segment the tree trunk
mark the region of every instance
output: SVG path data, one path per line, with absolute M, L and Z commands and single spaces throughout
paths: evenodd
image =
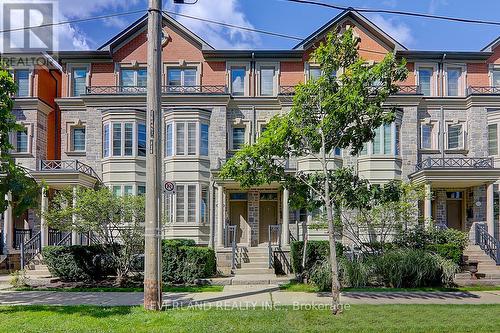
M 331 290 L 332 294 L 332 314 L 336 315 L 342 312 L 340 306 L 340 286 L 338 270 L 338 266 L 336 248 L 336 244 L 334 232 L 333 213 L 332 204 L 325 201 L 327 211 L 328 231 L 329 238 L 330 258 L 332 281 L 332 286 Z M 324 194 L 328 194 L 329 190 L 327 186 Z
M 300 277 L 302 282 L 304 282 L 306 274 L 306 270 L 307 252 L 306 253 L 308 241 L 307 228 L 307 224 L 305 224 L 305 226 L 303 229 L 303 247 L 302 260 L 302 264 L 303 270 Z

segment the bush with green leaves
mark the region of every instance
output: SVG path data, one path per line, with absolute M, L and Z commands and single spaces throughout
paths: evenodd
M 162 275 L 163 282 L 169 284 L 178 284 L 193 283 L 198 279 L 209 278 L 215 275 L 216 271 L 216 264 L 215 251 L 207 247 L 198 247 L 193 240 L 185 239 L 176 239 L 172 240 L 164 240 L 162 244 L 162 254 L 163 258 Z
M 115 276 L 117 263 L 113 260 L 112 252 L 119 251 L 119 245 L 96 245 L 84 246 L 80 245 L 64 246 L 48 246 L 43 248 L 42 253 L 44 261 L 52 275 L 58 277 L 63 281 L 89 281 L 100 280 L 108 276 Z
M 310 274 L 314 266 L 319 262 L 321 262 L 327 259 L 329 255 L 329 242 L 321 240 L 309 240 L 307 243 L 306 254 L 305 267 L 306 275 Z M 302 264 L 304 241 L 296 241 L 291 243 L 291 264 L 293 272 L 298 275 L 304 272 L 304 268 Z M 340 257 L 343 255 L 343 247 L 341 243 L 337 242 L 336 247 L 337 256 Z

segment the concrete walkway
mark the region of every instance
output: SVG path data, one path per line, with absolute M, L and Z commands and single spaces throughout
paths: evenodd
M 203 307 L 242 308 L 265 307 L 291 305 L 303 307 L 329 305 L 331 300 L 328 293 L 283 292 L 279 290 L 278 286 L 226 286 L 223 292 L 183 293 L 163 293 L 164 305 L 171 307 L 187 307 L 192 306 Z M 141 305 L 143 300 L 143 292 L 66 292 L 32 291 L 21 292 L 11 291 L 0 291 L 0 305 L 87 305 L 110 306 L 124 306 Z M 490 291 L 488 292 L 347 292 L 342 294 L 341 300 L 342 304 L 500 304 L 500 291 Z

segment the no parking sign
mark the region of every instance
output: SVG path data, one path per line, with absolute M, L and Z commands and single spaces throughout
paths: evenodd
M 176 190 L 176 186 L 174 182 L 169 181 L 165 181 L 163 185 L 163 188 L 167 195 L 168 194 L 174 194 Z

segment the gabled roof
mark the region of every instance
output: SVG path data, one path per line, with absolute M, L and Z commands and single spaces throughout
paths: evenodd
M 491 42 L 480 51 L 493 52 L 493 49 L 497 47 L 500 43 L 500 36 Z
M 407 48 L 389 35 L 364 16 L 354 10 L 353 8 L 349 8 L 338 15 L 307 37 L 301 42 L 294 47 L 294 49 L 306 49 L 311 44 L 320 39 L 332 28 L 348 18 L 359 24 L 371 33 L 393 48 L 395 51 L 402 50 L 406 50 Z
M 108 51 L 113 52 L 116 47 L 121 45 L 125 41 L 137 33 L 147 29 L 147 19 L 148 15 L 145 14 L 122 31 L 109 40 L 96 50 L 103 51 Z M 172 26 L 196 43 L 200 45 L 202 50 L 213 50 L 213 47 L 197 35 L 180 23 L 170 16 L 163 12 L 162 15 L 163 21 L 163 25 L 168 25 Z

